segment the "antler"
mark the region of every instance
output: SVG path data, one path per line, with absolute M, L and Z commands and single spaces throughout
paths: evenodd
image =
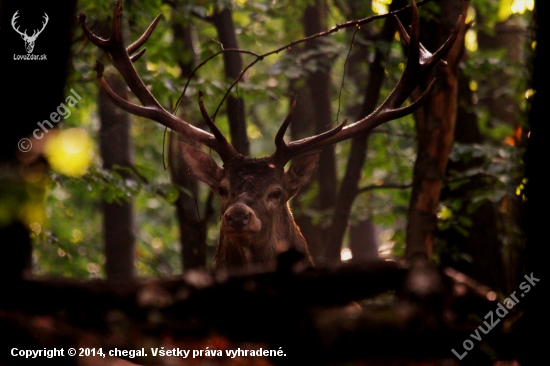
M 90 31 L 86 24 L 86 17 L 83 13 L 78 16 L 81 27 L 85 35 L 92 43 L 105 52 L 113 65 L 121 75 L 130 89 L 141 102 L 141 106 L 127 101 L 114 93 L 103 77 L 104 65 L 98 61 L 95 69 L 102 89 L 116 106 L 132 114 L 153 120 L 173 130 L 209 147 L 218 153 L 224 163 L 229 161 L 239 154 L 235 150 L 213 123 L 202 105 L 202 93 L 199 94 L 199 100 L 204 119 L 213 133 L 212 134 L 197 128 L 178 118 L 162 107 L 145 85 L 134 67 L 133 62 L 137 61 L 144 53 L 146 48 L 134 54 L 147 40 L 154 30 L 162 15 L 158 15 L 140 38 L 128 47 L 124 46 L 122 34 L 122 0 L 118 0 L 115 7 L 112 25 L 112 33 L 110 39 L 104 39 L 97 36 Z
M 19 16 L 18 13 L 18 9 L 14 14 L 11 21 L 12 28 L 19 34 L 23 37 L 28 37 L 27 33 L 26 35 L 26 30 L 23 32 L 19 31 L 19 27 L 17 26 L 16 28 L 16 20 Z
M 275 141 L 277 149 L 271 157 L 279 164 L 283 165 L 296 155 L 342 141 L 364 132 L 369 131 L 381 124 L 407 115 L 416 110 L 426 99 L 434 85 L 435 77 L 433 77 L 428 87 L 418 99 L 405 107 L 398 108 L 410 95 L 415 88 L 427 77 L 438 63 L 446 54 L 453 45 L 458 33 L 461 16 L 457 21 L 457 25 L 444 44 L 433 54 L 428 51 L 419 42 L 419 15 L 415 0 L 412 1 L 412 10 L 411 35 L 409 36 L 397 18 L 400 33 L 408 45 L 408 57 L 404 72 L 396 86 L 388 97 L 374 112 L 357 122 L 345 127 L 346 120 L 339 126 L 329 131 L 316 136 L 306 138 L 286 144 L 283 139 L 295 106 L 295 99 L 289 114 L 279 131 Z

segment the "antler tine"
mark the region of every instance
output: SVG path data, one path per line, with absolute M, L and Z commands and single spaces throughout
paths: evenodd
M 94 44 L 94 45 L 102 50 L 107 53 L 110 48 L 110 44 L 109 41 L 99 37 L 92 33 L 87 26 L 86 21 L 86 15 L 82 13 L 81 12 L 78 16 L 79 23 L 87 39 Z
M 109 40 L 116 45 L 123 46 L 124 41 L 122 31 L 122 10 L 123 0 L 117 0 L 113 14 L 113 17 L 111 31 L 111 36 Z
M 292 103 L 291 104 L 290 110 L 288 114 L 280 128 L 275 138 L 275 144 L 277 149 L 286 147 L 286 144 L 284 140 L 284 136 L 292 119 L 295 109 L 297 102 L 297 94 L 293 99 Z
M 202 115 L 205 122 L 208 126 L 212 133 L 218 141 L 220 146 L 220 150 L 218 153 L 222 159 L 222 161 L 226 162 L 230 160 L 234 157 L 238 155 L 237 151 L 233 147 L 227 140 L 223 134 L 218 128 L 213 121 L 206 110 L 203 101 L 204 92 L 201 89 L 198 94 L 198 101 L 200 110 Z
M 146 49 L 144 48 L 137 53 L 130 57 L 131 62 L 134 63 L 141 58 L 141 57 L 146 51 Z
M 135 51 L 145 43 L 154 30 L 160 19 L 161 15 L 157 16 L 152 23 L 138 40 L 126 48 L 122 36 L 122 0 L 118 0 L 115 7 L 112 25 L 112 36 L 108 39 L 103 39 L 92 33 L 87 26 L 85 14 L 80 14 L 78 18 L 82 29 L 86 37 L 95 45 L 106 53 L 113 65 L 121 75 L 130 89 L 140 101 L 142 106 L 134 104 L 118 96 L 109 86 L 103 77 L 103 64 L 98 61 L 96 69 L 101 88 L 113 102 L 118 107 L 132 114 L 153 120 L 214 150 L 223 158 L 230 156 L 228 146 L 229 142 L 223 143 L 214 135 L 193 126 L 173 115 L 164 109 L 145 85 L 134 67 L 133 62 L 137 61 L 144 53 L 145 49 L 130 57 L 129 55 Z
M 422 69 L 427 69 L 433 67 L 440 60 L 444 65 L 447 62 L 441 58 L 444 57 L 439 55 L 445 55 L 453 45 L 459 33 L 460 29 L 460 25 L 462 21 L 462 15 L 459 16 L 456 22 L 455 27 L 445 42 L 437 51 L 432 54 L 420 43 L 420 64 L 422 65 Z M 410 46 L 410 38 L 408 34 L 397 16 L 393 16 L 396 20 L 398 25 L 398 29 L 401 36 L 407 45 Z
M 398 17 L 394 15 L 394 18 L 397 23 L 399 33 L 401 37 L 404 41 L 407 46 L 410 47 L 410 37 L 405 28 Z M 432 55 L 421 43 L 419 44 L 420 50 L 420 58 L 419 62 L 422 64 L 426 60 Z
M 96 61 L 96 65 L 94 69 L 97 73 L 98 80 L 102 89 L 113 103 L 118 107 L 127 112 L 141 117 L 153 120 L 183 135 L 189 136 L 190 138 L 194 139 L 218 152 L 219 148 L 218 143 L 214 136 L 185 122 L 164 110 L 160 110 L 153 108 L 149 108 L 137 105 L 126 100 L 117 95 L 110 87 L 103 76 L 104 66 L 100 61 Z
M 317 144 L 338 134 L 344 128 L 348 121 L 347 116 L 341 124 L 334 128 L 318 135 L 287 144 L 286 144 L 282 138 L 284 131 L 281 135 L 282 126 L 277 135 L 280 139 L 275 153 L 270 157 L 280 165 L 283 166 L 291 159 L 299 154 L 313 149 Z M 290 122 L 287 117 L 283 124 L 284 125 Z
M 404 71 L 396 86 L 387 98 L 378 109 L 381 110 L 388 108 L 393 108 L 399 106 L 405 101 L 421 79 L 419 72 L 420 68 L 421 47 L 420 38 L 420 22 L 418 10 L 415 0 L 413 0 L 412 5 L 411 30 L 409 40 L 408 55 Z
M 431 68 L 436 65 L 439 60 L 445 63 L 447 62 L 442 59 L 452 47 L 454 43 L 457 38 L 460 31 L 460 26 L 462 22 L 462 15 L 460 15 L 457 20 L 455 27 L 450 35 L 442 46 L 435 52 L 431 56 L 422 67 L 425 69 Z
M 153 32 L 162 17 L 162 14 L 159 14 L 153 21 L 147 29 L 142 35 L 142 36 L 129 46 L 127 48 L 127 52 L 131 55 L 145 43 Z
M 285 163 L 292 157 L 310 150 L 318 149 L 347 139 L 370 130 L 385 122 L 399 118 L 411 113 L 423 103 L 435 85 L 435 77 L 428 78 L 435 65 L 439 63 L 453 45 L 457 37 L 462 18 L 458 18 L 456 27 L 443 45 L 433 55 L 420 43 L 419 28 L 419 15 L 415 0 L 412 0 L 412 15 L 410 37 L 398 20 L 398 26 L 404 40 L 409 45 L 407 61 L 402 76 L 393 90 L 383 103 L 373 112 L 364 118 L 346 127 L 342 125 L 326 133 L 313 137 L 306 138 L 292 142 L 277 149 L 273 157 Z M 429 86 L 417 100 L 404 107 L 398 108 L 410 95 L 417 86 L 427 78 L 429 82 Z

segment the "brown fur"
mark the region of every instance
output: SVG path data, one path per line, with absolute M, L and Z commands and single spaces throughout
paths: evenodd
M 287 172 L 268 158 L 252 158 L 240 156 L 225 164 L 223 169 L 216 166 L 214 161 L 205 152 L 189 147 L 184 149 L 184 157 L 196 177 L 207 183 L 220 199 L 222 216 L 219 242 L 214 259 L 214 268 L 233 268 L 274 262 L 279 254 L 292 248 L 300 252 L 312 263 L 305 240 L 293 219 L 288 202 L 311 177 L 317 166 L 318 154 L 298 158 Z M 250 218 L 244 227 L 234 228 L 226 216 L 231 216 L 233 212 L 250 212 Z

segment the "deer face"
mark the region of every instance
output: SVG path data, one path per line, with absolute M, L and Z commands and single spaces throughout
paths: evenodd
M 216 266 L 234 266 L 273 261 L 278 254 L 292 247 L 307 254 L 305 243 L 294 222 L 288 206 L 288 201 L 298 193 L 299 189 L 307 183 L 317 168 L 319 153 L 312 154 L 296 159 L 286 172 L 269 158 L 257 159 L 239 156 L 227 163 L 222 168 L 206 153 L 184 144 L 183 149 L 184 158 L 194 176 L 198 179 L 208 184 L 215 194 L 219 197 L 221 205 L 221 233 Z

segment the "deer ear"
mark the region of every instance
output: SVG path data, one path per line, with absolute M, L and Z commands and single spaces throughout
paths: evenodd
M 216 187 L 222 179 L 224 175 L 224 170 L 217 165 L 210 155 L 185 143 L 180 144 L 185 163 L 189 166 L 191 172 L 195 178 L 207 184 L 211 187 Z
M 284 179 L 285 186 L 289 194 L 289 199 L 296 195 L 301 187 L 308 183 L 316 170 L 317 169 L 320 155 L 320 151 L 310 154 L 295 159 L 289 169 L 285 172 Z

